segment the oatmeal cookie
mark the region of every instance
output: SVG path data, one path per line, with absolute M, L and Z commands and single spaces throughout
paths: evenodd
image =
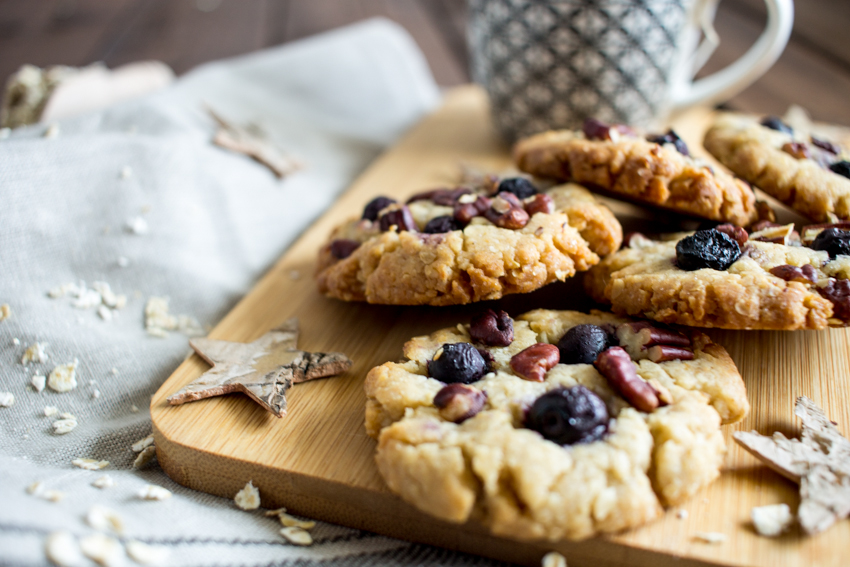
M 650 240 L 640 235 L 630 238 L 629 246 L 607 258 L 586 275 L 585 287 L 597 302 L 611 304 L 615 313 L 644 317 L 665 323 L 733 329 L 766 329 L 779 330 L 822 329 L 828 326 L 845 326 L 850 319 L 850 234 L 835 227 L 810 227 L 803 230 L 803 241 L 793 230 L 793 225 L 768 227 L 748 235 L 744 229 L 734 228 L 735 237 L 727 238 L 733 231 L 729 225 L 663 241 Z
M 581 539 L 640 525 L 658 516 L 664 507 L 681 503 L 718 476 L 726 449 L 719 425 L 741 420 L 749 410 L 743 381 L 727 352 L 699 331 L 662 328 L 601 312 L 535 310 L 512 320 L 504 313 L 485 312 L 470 323 L 409 340 L 403 348 L 407 361 L 374 367 L 366 377 L 366 430 L 378 440 L 376 463 L 390 489 L 421 510 L 450 522 L 464 522 L 473 517 L 488 526 L 494 534 L 529 540 Z
M 320 252 L 316 276 L 319 290 L 326 295 L 349 301 L 365 301 L 378 304 L 418 305 L 449 305 L 496 299 L 508 294 L 530 292 L 557 280 L 561 281 L 596 264 L 599 258 L 616 250 L 622 239 L 622 230 L 614 215 L 585 189 L 574 184 L 562 185 L 540 192 L 523 177 L 492 181 L 489 187 L 444 189 L 417 194 L 404 205 L 386 197 L 378 197 L 368 204 L 361 219 L 354 219 L 338 227 Z
M 776 118 L 768 118 L 761 121 L 751 117 L 732 114 L 720 114 L 705 135 L 704 144 L 708 151 L 735 173 L 804 215 L 818 222 L 831 222 L 850 219 L 850 153 L 839 145 L 804 132 L 796 132 Z
M 723 172 L 715 170 L 701 160 L 691 157 L 684 142 L 672 131 L 659 136 L 638 137 L 629 128 L 605 125 L 595 121 L 588 121 L 583 131 L 549 131 L 518 141 L 513 152 L 518 169 L 536 176 L 579 183 L 608 192 L 613 196 L 711 220 L 745 226 L 757 220 L 759 215 L 754 193 L 747 183 Z

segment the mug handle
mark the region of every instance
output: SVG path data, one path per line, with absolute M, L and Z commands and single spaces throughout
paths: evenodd
M 739 59 L 725 68 L 695 82 L 688 82 L 672 93 L 672 109 L 677 110 L 698 104 L 713 104 L 729 98 L 744 89 L 766 72 L 777 60 L 787 43 L 792 29 L 794 12 L 792 0 L 764 0 L 767 7 L 767 25 L 765 30 L 753 46 Z M 713 3 L 707 2 L 704 7 L 709 6 Z

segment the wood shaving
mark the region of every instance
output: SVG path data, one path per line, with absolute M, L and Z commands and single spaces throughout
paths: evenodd
M 47 343 L 35 342 L 27 348 L 21 359 L 21 364 L 27 366 L 30 362 L 43 363 L 49 360 L 45 350 L 47 346 Z
M 103 475 L 91 483 L 94 487 L 101 489 L 111 488 L 111 487 L 115 486 L 115 482 L 113 478 L 108 475 Z
M 41 375 L 33 375 L 31 379 L 31 385 L 35 392 L 40 393 L 43 391 L 46 386 L 47 377 Z
M 281 179 L 302 168 L 301 164 L 288 156 L 259 131 L 255 127 L 254 131 L 236 125 L 226 120 L 212 110 L 208 108 L 209 115 L 218 123 L 219 127 L 213 138 L 213 144 L 225 149 L 246 155 L 269 169 L 277 178 Z
M 161 565 L 167 560 L 170 553 L 168 549 L 164 547 L 156 547 L 134 540 L 129 540 L 126 544 L 126 551 L 128 556 L 135 562 L 144 565 Z
M 725 534 L 717 532 L 698 532 L 694 534 L 694 538 L 702 542 L 710 544 L 719 544 L 725 542 L 727 538 Z
M 132 451 L 139 453 L 148 447 L 154 444 L 154 438 L 152 433 L 144 438 L 134 443 L 131 447 Z
M 43 412 L 46 417 L 50 417 L 59 413 L 59 409 L 54 406 L 46 406 L 43 411 Z
M 541 567 L 567 567 L 567 562 L 565 557 L 561 554 L 555 551 L 551 551 L 544 555 L 541 561 Z
M 253 486 L 252 481 L 250 481 L 235 495 L 234 500 L 236 506 L 243 510 L 254 510 L 260 507 L 260 496 L 258 488 Z
M 296 545 L 305 546 L 313 545 L 313 540 L 309 533 L 303 529 L 296 527 L 285 527 L 280 530 L 280 534 L 291 543 Z
M 0 322 L 1 322 L 11 317 L 11 309 L 8 303 L 3 303 L 5 304 L 0 305 Z
M 74 415 L 69 417 L 63 417 L 52 424 L 55 434 L 61 435 L 66 434 L 70 432 L 77 427 L 78 423 Z M 65 415 L 71 415 L 69 414 L 62 414 Z
M 47 385 L 54 391 L 62 393 L 70 391 L 77 387 L 76 374 L 76 370 L 79 360 L 75 358 L 74 361 L 61 365 L 55 367 L 48 377 Z
M 99 533 L 95 533 L 80 540 L 80 548 L 83 554 L 90 559 L 103 567 L 114 567 L 123 563 L 124 549 L 120 542 L 116 539 L 110 536 Z
M 13 394 L 9 392 L 0 392 L 0 407 L 10 407 L 15 403 L 15 398 Z
M 156 456 L 156 451 L 155 447 L 151 445 L 142 450 L 138 455 L 133 464 L 133 468 L 139 469 L 144 467 L 148 465 Z
M 93 282 L 93 289 L 97 291 L 100 295 L 104 306 L 113 309 L 120 310 L 126 305 L 127 299 L 126 295 L 114 293 L 108 283 L 100 281 Z
M 82 563 L 83 559 L 78 542 L 72 534 L 66 531 L 60 531 L 49 534 L 45 541 L 45 553 L 47 557 L 51 562 L 60 567 L 73 567 Z
M 169 498 L 173 495 L 170 491 L 162 487 L 154 485 L 146 485 L 136 494 L 137 498 L 144 500 L 156 500 L 161 501 Z
M 752 508 L 751 513 L 751 520 L 756 532 L 763 536 L 769 537 L 773 537 L 777 536 L 788 529 L 793 523 L 794 519 L 787 504 L 783 504 L 770 505 Z
M 850 515 L 850 458 L 850 441 L 843 437 L 835 426 L 811 399 L 801 396 L 796 400 L 795 413 L 802 421 L 801 440 L 789 439 L 777 431 L 772 437 L 763 436 L 755 432 L 735 432 L 734 437 L 737 442 L 775 471 L 800 484 L 801 502 L 797 512 L 797 519 L 804 531 L 809 535 L 822 532 L 837 521 Z
M 95 459 L 85 458 L 79 458 L 72 461 L 73 465 L 85 470 L 89 470 L 93 471 L 102 469 L 106 467 L 110 464 L 109 461 L 103 460 L 99 461 Z
M 110 531 L 120 535 L 124 530 L 124 526 L 123 521 L 116 511 L 100 505 L 93 505 L 88 511 L 86 515 L 86 523 L 91 527 L 97 530 L 104 531 Z

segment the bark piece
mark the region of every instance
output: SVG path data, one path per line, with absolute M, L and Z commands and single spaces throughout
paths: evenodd
M 211 109 L 207 108 L 208 112 L 217 123 L 219 127 L 213 138 L 214 144 L 225 149 L 246 155 L 268 168 L 277 178 L 282 178 L 302 168 L 301 164 L 288 156 L 269 140 L 247 128 L 241 127 L 226 120 Z
M 279 418 L 286 414 L 285 392 L 292 384 L 323 377 L 333 376 L 348 370 L 352 364 L 350 359 L 342 353 L 313 353 L 297 350 L 298 330 L 298 320 L 294 318 L 249 344 L 203 338 L 190 340 L 190 346 L 213 367 L 195 380 L 168 398 L 170 404 L 175 405 L 235 392 L 245 393 L 262 407 Z
M 811 399 L 803 396 L 797 398 L 795 413 L 802 421 L 801 439 L 789 439 L 777 431 L 772 437 L 763 436 L 755 432 L 735 432 L 734 439 L 743 447 L 778 473 L 800 484 L 801 501 L 797 514 L 799 523 L 806 533 L 813 534 L 826 530 L 836 521 L 850 516 L 850 443 Z

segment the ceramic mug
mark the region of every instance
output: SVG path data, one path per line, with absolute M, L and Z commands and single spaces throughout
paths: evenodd
M 660 127 L 671 112 L 698 104 L 711 104 L 735 95 L 761 76 L 778 59 L 790 35 L 793 19 L 793 0 L 765 0 L 769 15 L 765 31 L 747 53 L 724 69 L 697 81 L 692 79 L 719 42 L 712 26 L 718 0 L 469 0 L 469 43 L 472 78 L 488 90 L 496 127 L 508 141 L 540 131 L 558 128 L 579 128 L 586 117 L 645 128 Z

